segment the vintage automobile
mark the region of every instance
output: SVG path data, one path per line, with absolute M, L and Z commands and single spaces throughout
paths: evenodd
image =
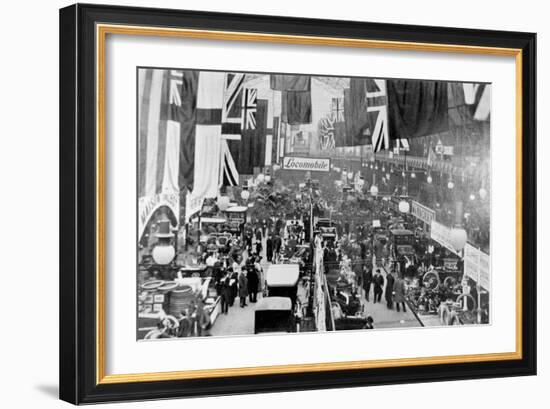
M 254 333 L 257 334 L 259 333 L 296 332 L 296 324 L 294 311 L 291 299 L 287 297 L 274 296 L 270 297 L 262 298 L 258 303 L 255 310 Z
M 297 300 L 297 288 L 299 277 L 299 264 L 276 264 L 270 265 L 266 272 L 264 296 L 257 304 L 255 312 L 255 333 L 270 332 L 295 332 L 299 331 L 299 317 L 301 309 Z
M 275 265 L 270 265 L 266 272 L 265 279 L 265 297 L 271 297 L 276 296 L 287 297 L 291 300 L 293 308 L 295 306 L 297 295 L 297 288 L 300 272 L 298 264 L 273 264 Z
M 415 253 L 414 247 L 415 237 L 413 232 L 409 230 L 401 229 L 391 229 L 389 237 L 392 255 L 396 260 L 402 256 L 413 256 Z

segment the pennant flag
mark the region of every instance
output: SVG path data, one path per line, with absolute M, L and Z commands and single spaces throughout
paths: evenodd
M 480 84 L 464 83 L 463 87 L 465 99 L 465 103 L 469 106 L 474 119 L 478 121 L 485 121 L 489 119 L 491 106 L 491 88 L 490 84 Z
M 304 75 L 290 75 L 272 74 L 270 77 L 270 87 L 272 90 L 283 91 L 311 91 L 311 77 Z
M 292 125 L 297 124 L 307 124 L 311 123 L 312 113 L 311 91 L 282 91 L 282 121 Z
M 436 134 L 442 132 L 448 131 L 449 127 L 448 120 L 448 88 L 446 82 L 434 81 L 406 80 L 388 80 L 387 84 L 390 133 L 392 139 L 408 139 Z

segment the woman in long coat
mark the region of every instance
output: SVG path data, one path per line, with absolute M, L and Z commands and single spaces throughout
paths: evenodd
M 248 295 L 248 281 L 244 271 L 241 270 L 238 277 L 239 294 L 240 300 L 240 307 L 242 308 L 246 306 L 246 298 Z
M 405 284 L 404 279 L 400 276 L 395 282 L 393 287 L 394 295 L 394 300 L 396 305 L 396 309 L 399 313 L 400 309 L 400 303 L 403 308 L 403 312 L 406 312 L 405 295 Z

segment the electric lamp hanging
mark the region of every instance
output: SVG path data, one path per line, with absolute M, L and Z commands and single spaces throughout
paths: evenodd
M 224 211 L 228 209 L 230 202 L 230 200 L 228 196 L 219 196 L 217 200 L 217 205 L 219 209 L 219 210 Z
M 432 178 L 430 175 L 428 175 L 426 180 L 428 184 L 431 184 L 433 179 Z
M 408 202 L 406 201 L 401 201 L 398 206 L 399 211 L 402 213 L 409 213 L 410 209 L 410 206 Z
M 247 190 L 243 190 L 241 193 L 241 198 L 246 201 L 248 200 L 250 196 L 250 192 Z
M 450 236 L 450 243 L 453 248 L 457 251 L 461 251 L 464 247 L 467 241 L 467 234 L 465 230 L 463 228 L 459 227 L 454 227 L 456 228 L 451 229 Z
M 447 187 L 450 189 L 453 189 L 454 187 L 454 183 L 451 179 L 448 183 Z
M 378 187 L 376 185 L 372 185 L 370 189 L 370 194 L 373 196 L 377 196 L 378 194 Z
M 479 191 L 479 197 L 483 200 L 485 200 L 487 196 L 488 192 L 487 191 L 485 188 L 481 188 Z
M 155 235 L 157 237 L 158 241 L 152 252 L 152 256 L 156 264 L 163 265 L 167 265 L 174 259 L 175 255 L 175 248 L 171 245 L 171 240 L 174 235 L 171 231 L 171 226 L 170 222 L 164 214 L 163 218 L 158 223 L 159 228 L 158 231 Z

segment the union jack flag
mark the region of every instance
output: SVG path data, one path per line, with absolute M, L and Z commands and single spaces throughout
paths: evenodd
M 252 89 L 246 88 L 243 93 L 242 116 L 242 126 L 243 130 L 256 129 L 256 123 L 257 101 L 257 89 Z
M 319 121 L 319 148 L 322 150 L 330 150 L 335 148 L 335 122 L 336 114 L 332 113 L 327 116 L 323 118 Z
M 370 122 L 374 127 L 370 126 L 365 129 L 364 134 L 371 137 L 374 152 L 376 152 L 390 148 L 389 134 L 388 129 L 388 112 L 387 105 L 388 101 L 387 94 L 386 80 L 376 79 L 367 79 L 366 93 L 367 111 L 371 120 Z
M 344 122 L 344 99 L 343 97 L 341 98 L 332 98 L 332 107 L 331 112 L 333 115 L 336 122 Z
M 241 140 L 242 124 L 242 110 L 243 86 L 245 79 L 245 74 L 228 73 L 225 80 L 224 99 L 224 103 L 222 109 L 222 139 Z

